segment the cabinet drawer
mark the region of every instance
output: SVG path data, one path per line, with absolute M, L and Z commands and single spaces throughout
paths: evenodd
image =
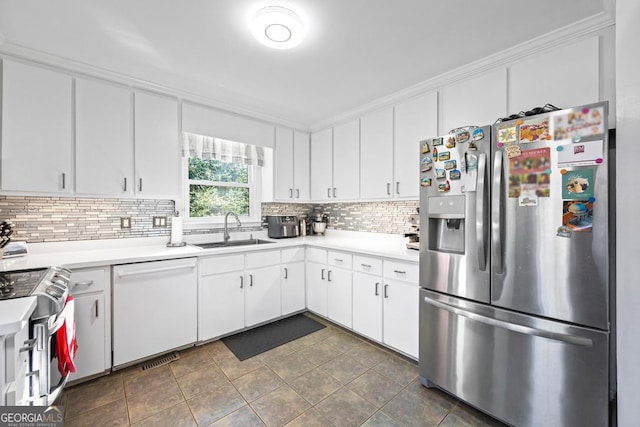
M 325 264 L 327 263 L 327 251 L 323 249 L 313 248 L 308 248 L 307 247 L 306 252 L 307 261 L 315 262 Z
M 246 255 L 245 265 L 247 269 L 257 268 L 267 266 L 280 264 L 280 250 L 272 251 L 249 252 Z
M 281 261 L 283 264 L 293 262 L 304 261 L 305 257 L 304 248 L 302 247 L 298 247 L 294 248 L 284 249 L 281 252 Z
M 373 258 L 357 255 L 353 255 L 353 271 L 360 271 L 364 273 L 373 274 L 377 276 L 382 276 L 382 260 L 377 258 Z
M 418 264 L 408 263 L 388 260 L 384 260 L 383 265 L 383 276 L 387 278 L 405 281 L 418 284 L 419 280 L 419 269 Z
M 93 268 L 91 269 L 80 269 L 72 271 L 70 285 L 70 293 L 73 295 L 79 295 L 94 292 L 102 292 L 107 288 L 108 276 L 106 268 Z
M 330 251 L 328 253 L 328 265 L 335 266 L 347 269 L 352 269 L 352 261 L 353 255 L 340 252 Z
M 236 255 L 219 256 L 200 258 L 199 263 L 200 276 L 204 276 L 242 270 L 244 269 L 244 254 L 234 254 Z

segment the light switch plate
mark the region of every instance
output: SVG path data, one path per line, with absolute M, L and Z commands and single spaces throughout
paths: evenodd
M 153 227 L 166 227 L 167 225 L 167 217 L 165 216 L 153 216 Z

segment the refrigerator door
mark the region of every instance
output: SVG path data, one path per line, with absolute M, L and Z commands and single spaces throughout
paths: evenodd
M 509 122 L 494 125 L 492 180 L 491 234 L 492 252 L 491 303 L 500 307 L 601 329 L 608 330 L 609 306 L 608 171 L 606 143 L 606 102 L 524 119 L 523 123 Z M 568 134 L 562 134 L 560 124 L 553 129 L 554 123 L 566 123 L 568 116 L 595 112 L 601 117 L 600 128 L 595 129 L 597 136 L 567 139 Z M 533 129 L 544 127 L 545 121 L 554 137 L 552 141 L 514 143 L 512 147 L 497 145 L 505 140 L 505 129 L 516 133 L 512 136 L 517 141 Z M 585 158 L 580 150 L 600 152 L 589 157 L 598 161 L 578 163 L 566 160 Z M 521 151 L 520 156 L 508 156 L 511 147 Z
M 463 300 L 422 289 L 420 293 L 420 380 L 428 387 L 435 385 L 455 395 L 459 398 L 509 424 L 523 427 L 554 426 L 608 426 L 608 333 L 600 330 L 567 325 L 563 323 L 532 317 Z
M 491 126 L 466 130 L 458 130 L 442 137 L 427 140 L 428 149 L 423 145 L 421 167 L 420 213 L 420 286 L 426 288 L 488 303 L 490 298 L 489 273 L 489 211 Z M 458 142 L 467 135 L 463 133 L 468 131 L 468 140 Z

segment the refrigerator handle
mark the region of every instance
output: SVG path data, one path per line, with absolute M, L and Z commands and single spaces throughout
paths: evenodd
M 494 155 L 492 194 L 491 230 L 492 238 L 492 245 L 494 249 L 492 253 L 492 258 L 494 262 L 494 270 L 498 275 L 503 273 L 502 243 L 501 238 L 501 215 L 502 199 L 503 195 L 501 190 L 502 188 L 502 178 L 503 156 L 502 150 L 497 150 Z
M 476 241 L 478 252 L 478 263 L 480 271 L 486 271 L 486 255 L 485 232 L 485 217 L 486 213 L 484 211 L 486 205 L 484 199 L 485 199 L 486 185 L 486 154 L 482 152 L 479 156 L 478 165 L 478 175 L 476 197 Z
M 535 328 L 515 323 L 511 323 L 506 321 L 485 316 L 442 302 L 434 300 L 428 297 L 424 297 L 424 302 L 433 306 L 450 312 L 456 315 L 494 327 L 500 328 L 525 335 L 536 336 L 564 343 L 585 347 L 593 347 L 593 343 L 591 339 L 584 337 L 575 335 L 560 333 L 544 329 Z

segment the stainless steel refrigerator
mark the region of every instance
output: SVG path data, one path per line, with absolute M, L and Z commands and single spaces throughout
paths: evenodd
M 610 384 L 612 317 L 610 306 L 613 289 L 610 198 L 609 153 L 607 121 L 608 103 L 599 103 L 565 110 L 529 115 L 483 127 L 458 129 L 440 137 L 421 141 L 420 254 L 420 340 L 419 367 L 422 384 L 438 387 L 505 422 L 517 426 L 607 426 L 614 385 Z

